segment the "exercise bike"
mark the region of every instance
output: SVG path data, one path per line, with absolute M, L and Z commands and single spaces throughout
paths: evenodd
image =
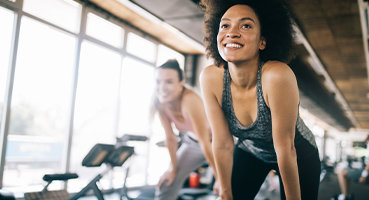
M 125 134 L 121 138 L 117 138 L 117 145 L 107 144 L 101 144 L 99 143 L 93 146 L 92 148 L 84 158 L 82 162 L 82 166 L 89 167 L 98 167 L 104 164 L 108 167 L 92 179 L 82 190 L 75 194 L 71 196 L 65 189 L 59 190 L 48 190 L 48 186 L 55 181 L 66 181 L 72 179 L 78 178 L 77 173 L 48 174 L 44 175 L 43 180 L 47 182 L 42 191 L 38 192 L 29 192 L 24 194 L 25 200 L 75 200 L 81 197 L 86 196 L 87 192 L 92 190 L 94 195 L 99 200 L 104 200 L 102 192 L 97 185 L 97 184 L 103 176 L 115 167 L 123 165 L 134 153 L 134 147 L 128 146 L 126 145 L 127 141 L 145 141 L 148 139 L 146 136 L 142 136 Z M 122 189 L 120 193 L 120 199 L 125 199 L 130 200 L 130 199 L 127 193 L 126 180 L 128 173 L 129 168 L 127 168 L 126 175 Z

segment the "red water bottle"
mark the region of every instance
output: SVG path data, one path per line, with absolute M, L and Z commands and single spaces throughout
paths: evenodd
M 189 178 L 189 184 L 191 188 L 198 188 L 200 185 L 200 177 L 199 173 L 193 172 L 191 172 Z

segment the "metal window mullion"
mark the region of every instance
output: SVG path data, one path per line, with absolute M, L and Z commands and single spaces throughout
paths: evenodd
M 13 37 L 11 47 L 9 68 L 7 78 L 5 94 L 4 99 L 4 105 L 2 115 L 2 119 L 0 129 L 0 140 L 1 144 L 0 153 L 0 188 L 2 188 L 4 169 L 6 160 L 5 159 L 6 154 L 7 140 L 9 133 L 10 116 L 12 95 L 14 80 L 15 69 L 17 56 L 19 39 L 20 29 L 20 24 L 22 15 L 18 12 L 15 16 L 15 20 L 13 31 Z M 20 0 L 18 3 L 21 4 L 24 2 Z
M 75 106 L 77 91 L 78 80 L 79 68 L 79 64 L 81 52 L 81 47 L 83 39 L 83 35 L 85 34 L 86 24 L 86 20 L 87 16 L 86 11 L 86 7 L 87 6 L 83 5 L 81 15 L 80 32 L 78 35 L 78 40 L 75 54 L 74 73 L 74 80 L 72 86 L 72 92 L 70 104 L 70 108 L 68 130 L 68 134 L 66 139 L 67 143 L 66 152 L 65 160 L 66 162 L 64 166 L 66 172 L 70 172 L 71 156 L 72 146 L 73 142 L 74 128 L 74 122 Z M 64 187 L 67 188 L 67 182 Z
M 128 30 L 127 32 L 126 29 L 123 28 L 124 32 L 123 37 L 123 44 L 121 52 L 120 51 L 121 57 L 120 74 L 119 79 L 118 94 L 117 105 L 116 120 L 115 125 L 115 129 L 116 137 L 120 136 L 119 133 L 120 114 L 122 94 L 121 93 L 122 83 L 124 70 L 122 69 L 126 66 L 122 65 L 124 64 L 124 59 L 128 56 L 125 54 L 127 54 L 125 49 L 127 45 Z

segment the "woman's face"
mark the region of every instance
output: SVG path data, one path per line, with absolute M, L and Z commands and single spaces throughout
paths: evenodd
M 177 71 L 173 69 L 157 69 L 156 72 L 156 95 L 160 103 L 166 103 L 171 102 L 177 100 L 180 96 L 183 89 L 184 81 L 179 81 L 179 76 Z
M 219 29 L 217 37 L 217 42 L 218 50 L 221 56 L 225 61 L 230 62 L 237 62 L 244 61 L 255 58 L 258 58 L 259 54 L 259 50 L 265 49 L 266 42 L 261 36 L 261 29 L 259 20 L 256 14 L 252 8 L 246 5 L 234 5 L 228 9 L 222 17 L 220 22 Z

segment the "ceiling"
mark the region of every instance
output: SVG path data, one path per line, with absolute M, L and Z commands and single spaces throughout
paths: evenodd
M 344 97 L 358 124 L 352 124 L 358 128 L 369 129 L 369 101 L 368 96 L 369 90 L 367 64 L 365 56 L 367 55 L 367 46 L 365 47 L 363 41 L 362 28 L 360 20 L 360 12 L 357 0 L 289 0 L 288 2 L 292 9 L 296 21 L 301 30 L 304 34 L 323 64 L 327 72 L 333 80 L 335 84 Z
M 289 6 L 300 33 L 300 38 L 305 42 L 296 42 L 296 57 L 291 61 L 290 66 L 294 70 L 299 83 L 301 98 L 301 106 L 307 109 L 330 125 L 342 130 L 357 129 L 369 129 L 369 83 L 366 57 L 368 54 L 363 41 L 362 26 L 360 20 L 360 12 L 357 0 L 286 0 Z M 148 34 L 171 47 L 187 54 L 200 54 L 204 52 L 201 46 L 203 36 L 202 27 L 203 13 L 196 4 L 197 0 L 89 0 L 93 3 Z M 139 15 L 135 12 L 138 8 L 155 17 L 155 21 L 148 22 L 143 15 Z M 166 28 L 161 23 L 154 23 L 158 20 L 172 26 L 175 30 Z M 185 37 L 190 38 L 187 42 L 183 42 Z

